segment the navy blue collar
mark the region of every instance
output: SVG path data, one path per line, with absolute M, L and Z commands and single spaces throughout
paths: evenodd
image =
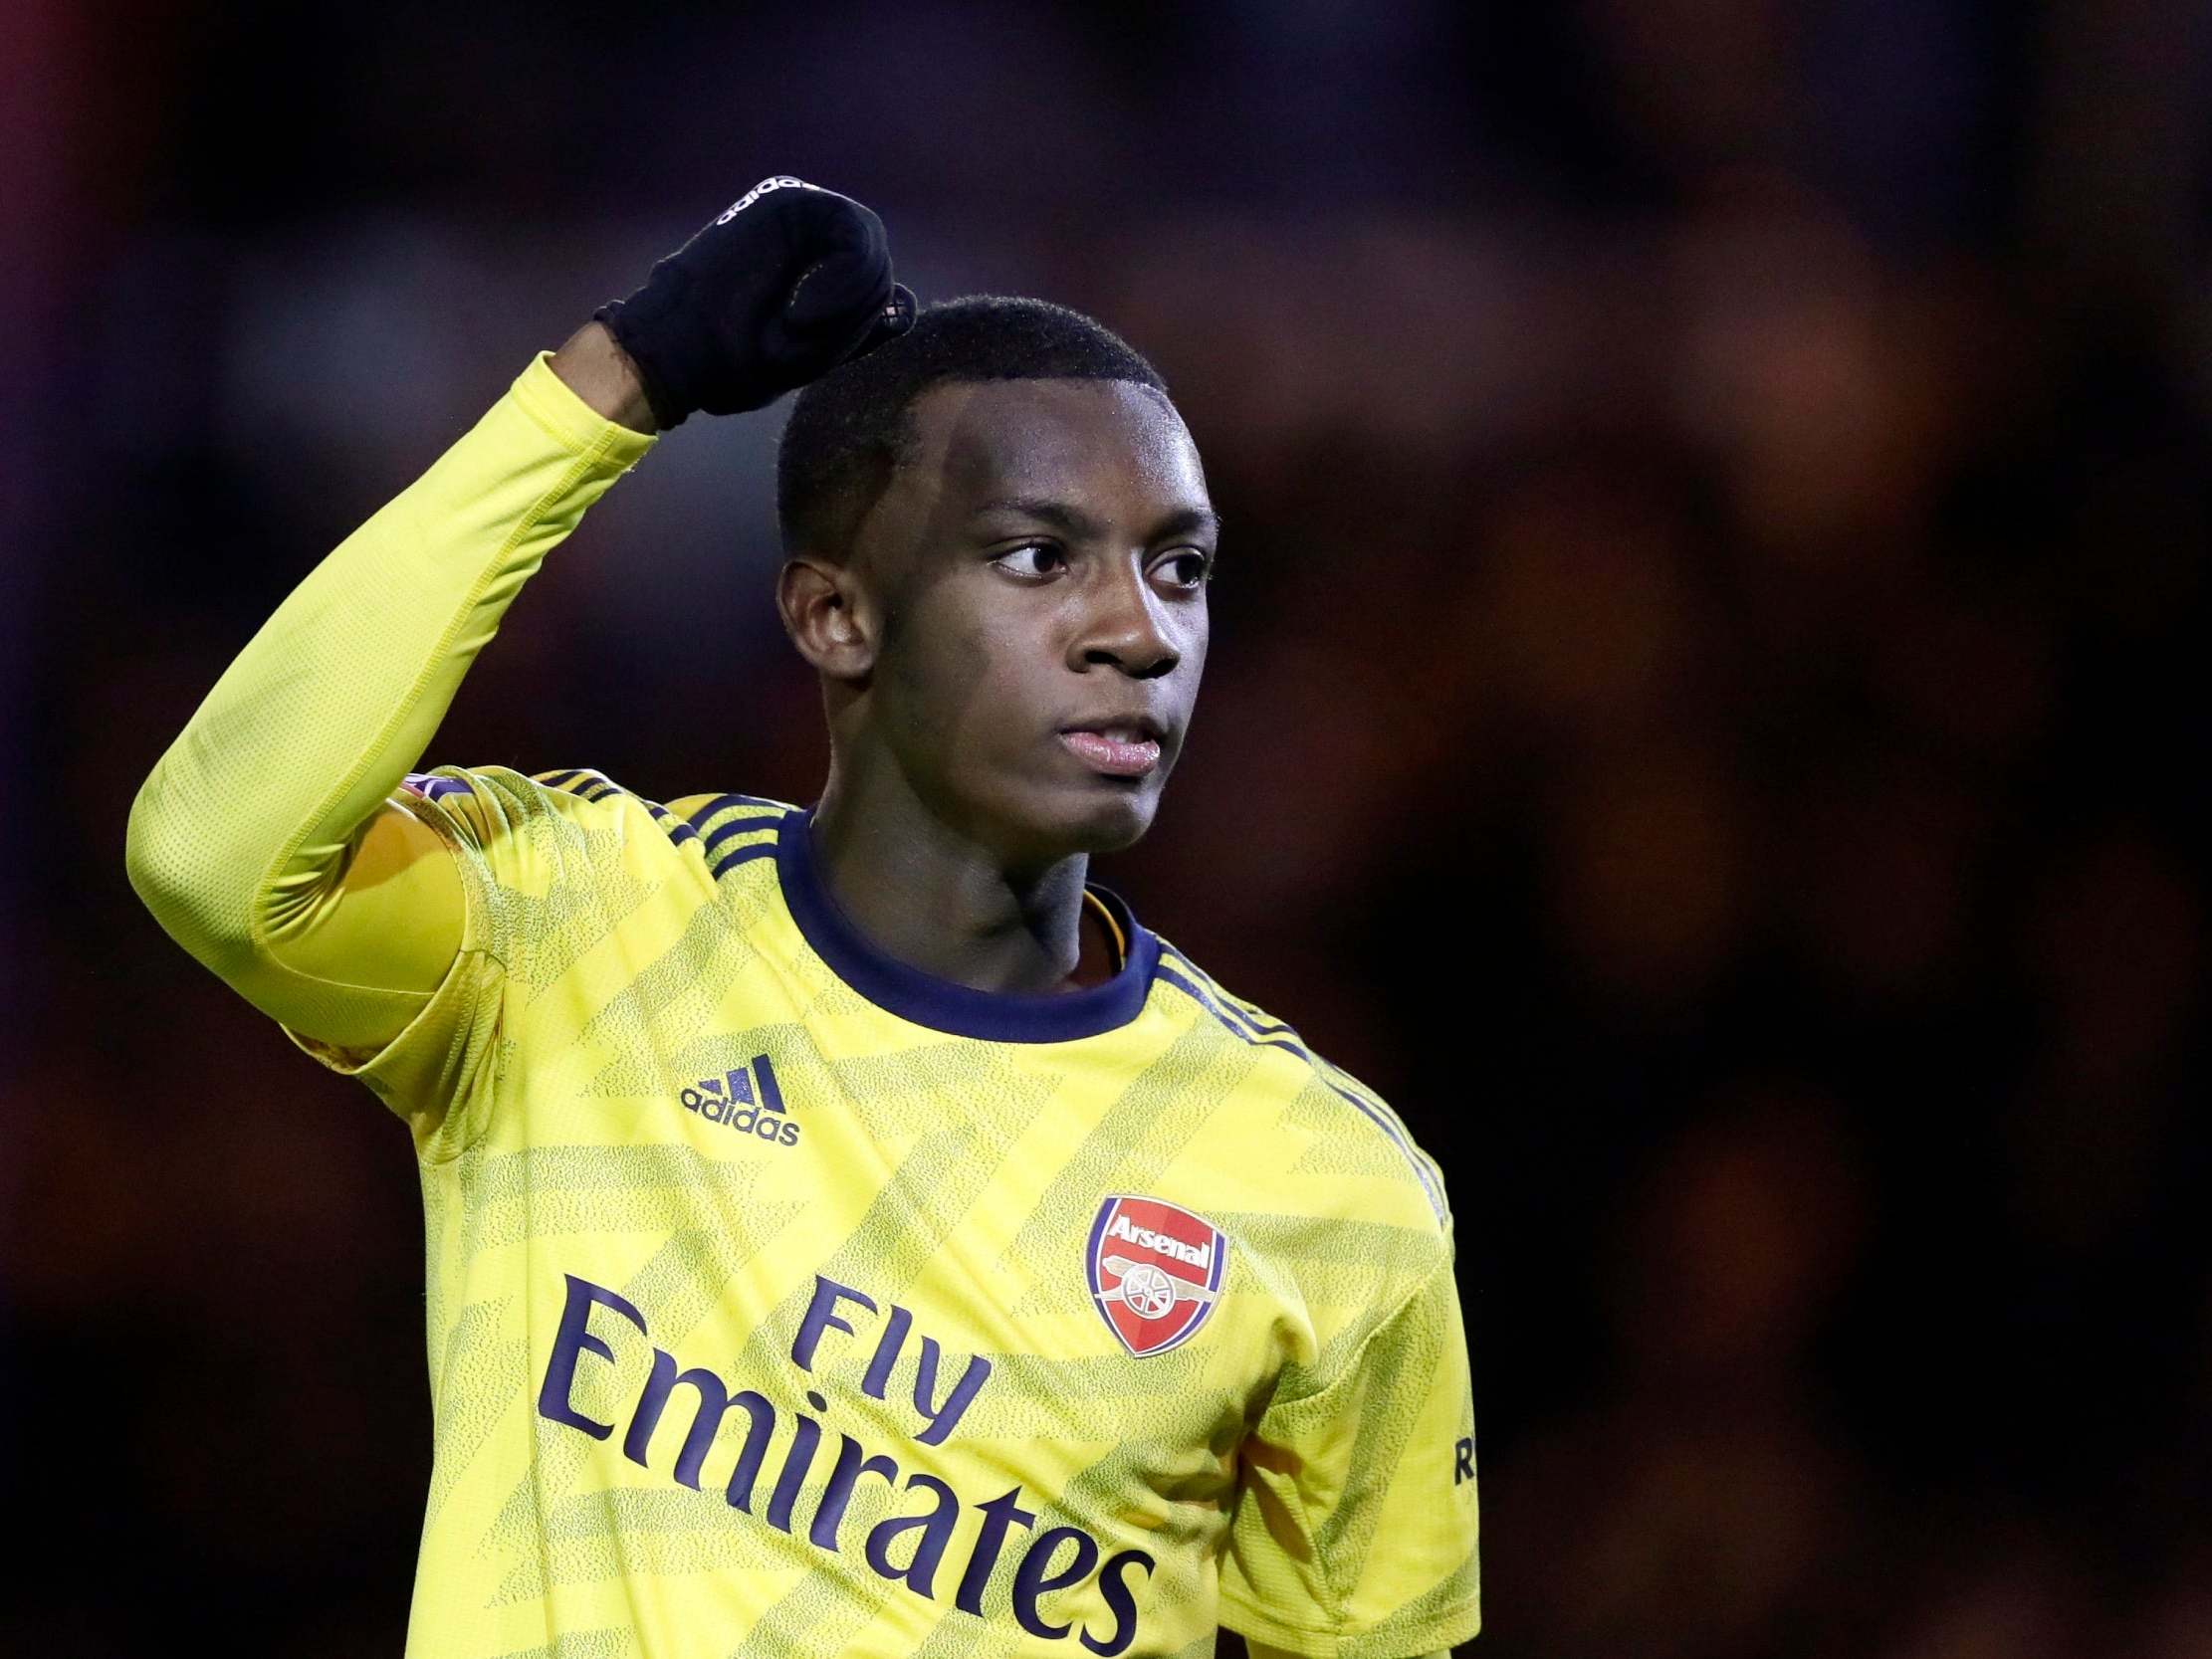
M 813 807 L 783 815 L 778 824 L 775 859 L 783 898 L 803 937 L 834 973 L 868 1000 L 906 1020 L 942 1031 L 991 1041 L 1051 1043 L 1099 1035 L 1132 1021 L 1146 1004 L 1159 955 L 1159 940 L 1136 921 L 1125 900 L 1095 883 L 1085 884 L 1113 913 L 1129 945 L 1117 974 L 1103 983 L 1063 993 L 1023 994 L 984 991 L 933 975 L 890 956 L 864 934 L 841 910 L 820 877 L 809 839 Z

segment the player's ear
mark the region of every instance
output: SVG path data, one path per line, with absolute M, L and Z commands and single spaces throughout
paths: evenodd
M 787 559 L 778 574 L 776 600 L 784 629 L 803 658 L 816 670 L 837 680 L 859 680 L 872 670 L 878 632 L 871 602 L 851 565 L 802 551 Z

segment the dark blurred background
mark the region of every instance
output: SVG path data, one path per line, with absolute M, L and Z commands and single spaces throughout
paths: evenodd
M 0 1649 L 133 1655 L 213 1630 L 231 1655 L 392 1655 L 400 1646 L 428 1462 L 419 1204 L 406 1135 L 363 1090 L 322 1072 L 162 935 L 125 886 L 122 827 L 134 789 L 233 654 L 309 567 L 462 433 L 524 367 L 763 173 L 790 170 L 868 201 L 921 294 L 1032 292 L 1094 311 L 1155 358 L 1197 434 L 1226 525 L 1207 694 L 1158 829 L 1099 872 L 1158 930 L 1395 1102 L 1449 1174 L 1477 1380 L 1488 1656 L 2212 1656 L 2212 1249 L 2206 1245 L 2206 442 L 2212 406 L 2212 10 L 2185 0 L 1584 0 L 1584 4 L 861 5 L 98 6 L 11 0 L 5 35 L 0 685 L 14 807 L 5 821 L 4 1384 L 20 1583 L 0 1600 Z M 825 756 L 814 690 L 773 619 L 772 412 L 686 425 L 599 507 L 509 615 L 427 760 L 601 768 L 649 797 L 734 788 L 809 801 Z

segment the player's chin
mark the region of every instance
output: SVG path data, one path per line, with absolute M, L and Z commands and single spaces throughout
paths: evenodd
M 1157 773 L 1140 779 L 1099 775 L 1075 781 L 1059 781 L 1026 797 L 1024 810 L 1038 845 L 1054 849 L 1060 855 L 1113 853 L 1135 844 L 1150 828 L 1158 808 L 1163 780 Z

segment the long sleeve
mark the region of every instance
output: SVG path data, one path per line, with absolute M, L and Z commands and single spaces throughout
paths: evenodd
M 400 1031 L 433 997 L 467 938 L 471 891 L 431 816 L 410 812 L 401 783 L 430 740 L 469 668 L 523 585 L 600 496 L 658 441 L 599 416 L 560 380 L 542 351 L 474 427 L 311 571 L 232 663 L 140 788 L 129 817 L 125 863 L 132 885 L 165 930 L 195 957 L 289 1030 L 337 1047 L 372 1048 Z

